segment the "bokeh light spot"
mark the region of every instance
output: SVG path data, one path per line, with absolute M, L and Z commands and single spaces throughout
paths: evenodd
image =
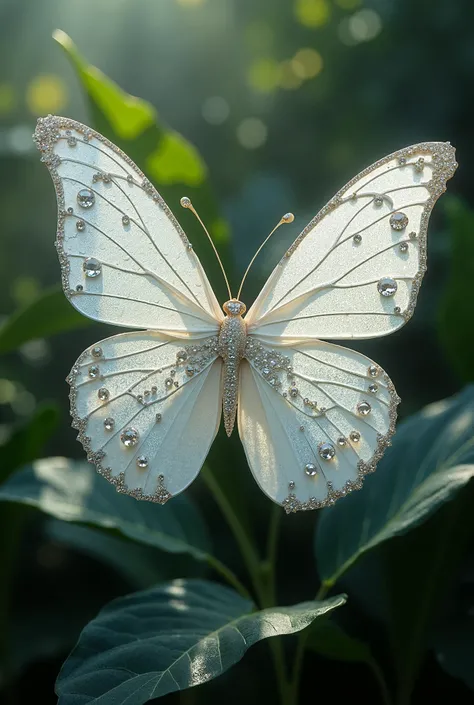
M 254 117 L 244 119 L 237 128 L 237 137 L 240 144 L 247 149 L 255 149 L 260 147 L 266 142 L 268 131 L 266 125 L 258 118 L 252 118 Z
M 250 87 L 259 92 L 266 93 L 271 93 L 278 87 L 280 76 L 280 63 L 271 58 L 263 58 L 257 60 L 252 63 L 249 69 L 247 79 Z
M 25 306 L 33 302 L 39 295 L 41 288 L 39 282 L 35 278 L 26 276 L 16 277 L 11 286 L 11 295 L 17 306 Z
M 300 75 L 295 74 L 295 69 L 293 61 L 283 61 L 280 66 L 280 84 L 281 88 L 288 90 L 294 90 L 299 88 L 302 84 L 303 80 Z
M 15 93 L 14 89 L 12 85 L 3 82 L 0 86 L 0 114 L 6 114 L 14 108 L 16 100 L 15 99 Z
M 59 76 L 53 75 L 39 75 L 32 79 L 27 87 L 26 96 L 26 102 L 29 109 L 34 115 L 41 115 L 49 113 L 55 113 L 61 110 L 67 104 L 68 98 L 68 94 L 66 86 L 64 82 Z
M 330 20 L 330 6 L 328 0 L 295 0 L 295 4 L 294 8 L 296 19 L 303 25 L 307 27 L 316 28 L 323 26 Z
M 204 120 L 210 124 L 215 125 L 221 125 L 226 121 L 230 113 L 230 108 L 228 103 L 222 96 L 213 96 L 206 99 L 203 104 L 201 109 Z
M 303 48 L 297 52 L 291 63 L 295 74 L 303 79 L 308 79 L 316 76 L 323 70 L 323 61 L 321 55 L 315 50 L 311 48 Z
M 372 40 L 381 32 L 382 24 L 380 16 L 374 10 L 364 9 L 353 14 L 349 19 L 349 31 L 356 43 Z

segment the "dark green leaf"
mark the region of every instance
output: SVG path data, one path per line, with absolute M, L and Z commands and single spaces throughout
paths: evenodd
M 473 666 L 474 638 L 474 615 L 470 614 L 456 620 L 446 625 L 436 636 L 434 643 L 434 647 L 437 659 L 444 670 L 452 676 L 461 680 L 470 688 L 474 691 L 474 671 Z
M 232 590 L 211 582 L 196 580 L 177 580 L 167 584 L 113 601 L 83 631 L 76 647 L 64 665 L 58 678 L 57 689 L 61 705 L 120 705 L 124 703 L 140 705 L 151 699 L 206 682 L 220 675 L 241 659 L 250 646 L 263 639 L 298 632 L 318 618 L 344 603 L 345 598 L 341 596 L 318 602 L 308 602 L 288 607 L 278 607 L 252 612 L 252 604 Z
M 316 552 L 320 574 L 326 585 L 331 585 L 361 556 L 372 548 L 398 535 L 405 533 L 423 522 L 446 502 L 452 499 L 474 474 L 474 387 L 468 387 L 461 393 L 449 399 L 429 406 L 400 425 L 391 448 L 388 449 L 375 474 L 367 479 L 362 490 L 347 497 L 334 507 L 323 512 L 316 537 Z
M 91 321 L 74 309 L 59 287 L 55 287 L 44 292 L 35 300 L 7 318 L 0 328 L 0 353 L 5 353 L 16 349 L 23 344 L 33 339 L 48 337 L 53 335 L 82 327 L 87 325 L 91 325 Z
M 449 279 L 439 311 L 439 323 L 438 330 L 441 341 L 455 370 L 463 381 L 474 381 L 474 327 L 468 323 L 472 317 L 472 302 L 469 293 L 469 287 L 474 278 L 474 212 L 458 199 L 451 197 L 446 200 L 446 211 L 450 235 L 451 255 L 449 267 Z
M 370 663 L 373 659 L 368 645 L 362 641 L 349 635 L 336 623 L 330 619 L 322 619 L 317 621 L 311 629 L 307 642 L 308 648 L 330 659 L 348 662 L 359 662 Z
M 170 129 L 161 122 L 153 106 L 147 102 L 127 93 L 95 67 L 88 64 L 81 56 L 69 36 L 58 29 L 53 35 L 68 57 L 87 96 L 93 125 L 97 130 L 121 148 L 144 172 L 156 187 L 172 209 L 196 247 L 207 273 L 215 285 L 216 293 L 226 296 L 218 264 L 204 233 L 191 216 L 178 206 L 179 200 L 183 195 L 189 196 L 219 248 L 219 252 L 229 274 L 231 263 L 229 244 L 229 229 L 224 220 L 220 217 L 208 178 L 207 167 L 194 146 L 178 133 Z
M 64 458 L 47 458 L 35 462 L 9 479 L 0 489 L 0 501 L 16 502 L 36 507 L 49 515 L 63 520 L 89 524 L 106 529 L 115 529 L 127 537 L 172 553 L 188 553 L 198 560 L 209 560 L 209 540 L 206 528 L 198 511 L 186 496 L 178 496 L 164 506 L 158 506 L 152 503 L 142 502 L 116 492 L 113 486 L 99 476 L 89 463 L 72 461 Z

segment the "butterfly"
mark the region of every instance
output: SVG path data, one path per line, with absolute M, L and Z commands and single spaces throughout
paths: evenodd
M 399 398 L 386 372 L 361 353 L 323 340 L 378 338 L 400 329 L 412 315 L 426 264 L 426 236 L 430 212 L 456 168 L 454 148 L 448 143 L 419 143 L 383 158 L 357 175 L 312 219 L 281 259 L 247 313 L 239 293 L 220 306 L 194 249 L 172 213 L 148 179 L 120 149 L 94 130 L 68 118 L 49 116 L 38 121 L 34 139 L 51 174 L 58 199 L 57 246 L 65 294 L 77 310 L 94 320 L 135 330 L 104 339 L 81 354 L 68 377 L 73 424 L 90 461 L 121 493 L 162 504 L 188 487 L 199 472 L 219 428 L 222 412 L 228 436 L 236 423 L 251 471 L 264 493 L 288 512 L 324 507 L 361 486 L 365 475 L 373 471 L 393 435 Z M 190 200 L 184 197 L 180 203 L 191 210 L 203 225 Z M 293 214 L 285 214 L 278 224 L 293 221 Z

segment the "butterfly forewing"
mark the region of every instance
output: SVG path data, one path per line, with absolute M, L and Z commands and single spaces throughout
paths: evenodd
M 246 317 L 250 330 L 268 340 L 294 337 L 342 339 L 375 337 L 389 334 L 404 325 L 413 312 L 420 283 L 426 267 L 426 233 L 429 215 L 437 198 L 445 189 L 446 180 L 453 174 L 455 167 L 454 149 L 447 143 L 428 143 L 407 148 L 376 163 L 350 182 L 309 224 L 297 239 L 275 270 Z
M 101 135 L 75 121 L 51 116 L 39 120 L 35 135 L 36 141 L 51 172 L 57 193 L 59 209 L 57 245 L 63 272 L 63 285 L 66 294 L 77 309 L 91 318 L 116 325 L 137 328 L 150 328 L 180 336 L 209 334 L 217 330 L 223 315 L 199 260 L 179 225 L 160 196 L 132 161 Z

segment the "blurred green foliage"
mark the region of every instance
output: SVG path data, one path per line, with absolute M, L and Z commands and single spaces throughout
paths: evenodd
M 60 3 L 5 0 L 0 6 L 0 209 L 2 214 L 0 424 L 0 682 L 6 703 L 54 702 L 53 681 L 83 627 L 88 625 L 60 676 L 60 703 L 110 701 L 113 686 L 125 689 L 128 704 L 166 693 L 165 702 L 210 703 L 305 702 L 314 697 L 315 680 L 320 698 L 361 696 L 373 703 L 473 702 L 474 596 L 472 588 L 474 396 L 471 387 L 441 404 L 420 409 L 451 394 L 473 379 L 471 291 L 474 213 L 468 168 L 474 149 L 470 119 L 474 56 L 472 45 L 473 3 L 372 0 L 184 0 Z M 324 202 L 361 167 L 405 144 L 428 139 L 453 141 L 461 166 L 449 189 L 458 195 L 443 198 L 431 221 L 428 271 L 413 321 L 396 335 L 356 346 L 388 369 L 403 400 L 401 411 L 406 418 L 380 467 L 362 490 L 318 516 L 277 517 L 254 486 L 238 443 L 218 438 L 201 478 L 185 496 L 164 507 L 147 507 L 119 495 L 88 468 L 68 426 L 65 377 L 78 353 L 105 333 L 74 311 L 58 289 L 59 271 L 53 246 L 56 217 L 53 190 L 30 140 L 37 114 L 65 113 L 94 126 L 127 152 L 156 185 L 188 233 L 222 301 L 226 294 L 213 255 L 196 222 L 178 206 L 181 195 L 190 196 L 207 224 L 235 286 L 251 255 L 283 212 L 296 211 L 296 223 L 280 231 L 251 274 L 244 298 L 248 304 L 262 285 L 270 267 Z M 225 673 L 251 643 L 300 630 L 315 617 L 313 625 L 295 636 L 255 646 L 237 667 Z M 169 661 L 167 649 L 183 624 L 189 643 Z M 75 38 L 87 61 L 64 32 L 54 34 L 69 62 L 63 61 L 50 37 L 58 25 Z M 110 678 L 96 666 L 121 667 L 115 648 L 129 670 Z M 218 657 L 215 629 L 233 634 Z M 130 672 L 138 673 L 154 687 L 135 691 Z M 136 609 L 127 639 L 122 635 L 128 608 Z M 323 617 L 314 596 L 337 609 Z M 248 625 L 244 640 L 231 620 Z M 348 602 L 326 595 L 348 593 Z M 229 606 L 222 613 L 215 608 L 221 599 Z M 158 687 L 156 672 L 169 673 Z M 315 535 L 316 562 L 310 546 Z

